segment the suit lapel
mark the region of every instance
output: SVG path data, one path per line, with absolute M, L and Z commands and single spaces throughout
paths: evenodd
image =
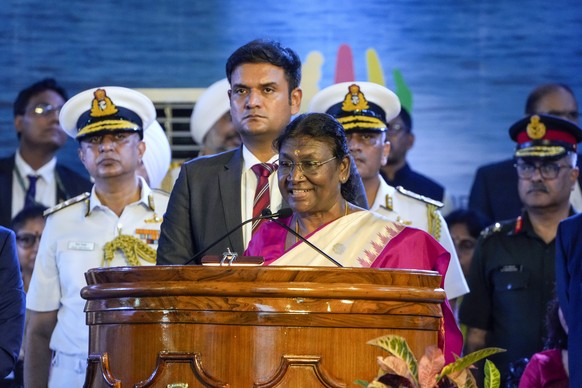
M 238 148 L 232 155 L 232 158 L 225 164 L 224 169 L 219 175 L 219 190 L 227 231 L 232 230 L 238 226 L 242 221 L 241 216 L 241 188 L 242 162 L 242 149 Z M 243 236 L 242 229 L 240 228 L 228 237 L 229 243 L 233 250 L 242 255 L 244 248 Z
M 72 196 L 68 194 L 72 191 L 67 187 L 67 183 L 74 183 L 66 179 L 64 180 L 61 178 L 66 176 L 63 170 L 63 167 L 57 164 L 55 171 L 56 192 L 57 204 L 71 197 Z
M 8 227 L 11 221 L 12 207 L 12 188 L 14 161 L 14 155 L 10 157 L 2 160 L 0 166 L 0 225 Z
M 578 180 L 581 190 L 582 188 L 582 154 L 578 154 L 577 157 L 577 167 L 578 167 L 580 172 L 578 176 Z

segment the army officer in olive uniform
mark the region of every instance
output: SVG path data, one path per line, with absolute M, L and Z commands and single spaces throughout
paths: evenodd
M 79 142 L 79 157 L 95 182 L 91 192 L 47 210 L 48 215 L 27 297 L 28 326 L 25 348 L 26 355 L 24 368 L 25 386 L 80 387 L 84 384 L 88 347 L 88 329 L 85 323 L 84 302 L 79 293 L 85 284 L 84 273 L 91 268 L 107 266 L 155 265 L 157 244 L 161 222 L 169 197 L 166 193 L 151 190 L 144 179 L 136 174 L 146 148 L 142 133 L 155 120 L 156 112 L 152 102 L 142 94 L 130 89 L 119 87 L 103 87 L 84 91 L 72 98 L 63 106 L 59 119 L 64 130 Z
M 544 320 L 548 302 L 552 299 L 555 283 L 555 239 L 559 222 L 573 213 L 569 199 L 579 174 L 577 164 L 577 145 L 582 139 L 582 131 L 576 124 L 554 116 L 530 115 L 515 123 L 509 130 L 510 136 L 517 144 L 514 156 L 518 179 L 518 191 L 525 210 L 517 219 L 495 224 L 484 231 L 478 240 L 468 277 L 471 292 L 465 297 L 460 309 L 460 321 L 467 325 L 466 352 L 470 352 L 486 347 L 499 347 L 508 350 L 490 357 L 501 373 L 503 387 L 509 368 L 509 363 L 529 357 L 543 349 L 545 333 Z

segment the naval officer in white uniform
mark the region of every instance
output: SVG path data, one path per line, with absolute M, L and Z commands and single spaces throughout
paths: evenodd
M 311 100 L 309 111 L 314 112 L 327 113 L 335 117 L 343 126 L 349 142 L 350 152 L 354 160 L 365 187 L 368 202 L 371 210 L 381 213 L 390 219 L 428 232 L 452 255 L 445 279 L 445 289 L 448 299 L 454 299 L 469 292 L 468 286 L 462 271 L 456 251 L 445 221 L 439 210 L 441 203 L 406 190 L 389 186 L 380 175 L 380 167 L 386 163 L 390 148 L 390 144 L 387 139 L 387 133 L 390 129 L 387 123 L 399 114 L 401 108 L 399 99 L 392 91 L 378 84 L 367 82 L 345 82 L 330 86 L 318 92 Z
M 69 100 L 62 108 L 60 118 L 62 128 L 79 142 L 79 157 L 94 181 L 92 191 L 62 203 L 46 211 L 47 218 L 27 296 L 27 330 L 24 371 L 25 387 L 82 387 L 85 380 L 88 352 L 89 330 L 85 323 L 84 302 L 80 295 L 81 288 L 86 285 L 84 273 L 91 268 L 109 266 L 154 265 L 161 222 L 170 196 L 166 192 L 151 190 L 145 180 L 137 175 L 146 147 L 143 141 L 143 132 L 156 119 L 154 104 L 145 96 L 133 90 L 120 87 L 103 87 L 82 92 Z

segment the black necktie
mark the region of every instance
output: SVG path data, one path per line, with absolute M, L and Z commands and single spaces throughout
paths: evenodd
M 29 185 L 26 194 L 24 208 L 27 208 L 35 205 L 38 203 L 35 201 L 36 191 L 36 185 L 38 178 L 38 176 L 32 175 L 28 175 L 27 177 L 29 181 Z

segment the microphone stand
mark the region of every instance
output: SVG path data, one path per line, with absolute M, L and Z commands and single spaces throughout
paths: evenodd
M 273 217 L 272 221 L 279 225 L 298 238 L 327 259 L 331 262 L 338 267 L 344 267 L 344 266 L 327 254 L 291 228 Z M 265 212 L 269 209 L 266 209 L 262 212 Z
M 273 219 L 277 217 L 288 217 L 292 212 L 290 208 L 285 208 L 274 214 L 268 209 L 264 209 L 260 216 L 249 219 L 239 224 L 238 226 L 231 230 L 208 246 L 194 255 L 194 256 L 182 265 L 187 265 L 199 259 L 209 250 L 215 246 L 231 234 L 250 222 L 262 219 Z M 231 262 L 235 260 L 238 254 L 235 252 L 231 252 L 229 248 L 227 253 L 226 251 L 224 255 L 233 258 L 229 261 Z

